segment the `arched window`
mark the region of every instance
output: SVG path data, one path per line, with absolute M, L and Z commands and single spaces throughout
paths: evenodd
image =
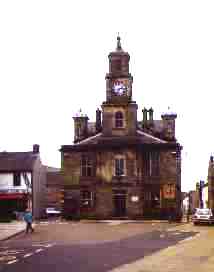
M 123 113 L 119 111 L 115 113 L 115 126 L 116 128 L 120 128 L 124 126 Z

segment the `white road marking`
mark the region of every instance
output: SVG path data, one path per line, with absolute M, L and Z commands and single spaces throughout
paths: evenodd
M 43 249 L 37 249 L 35 252 L 37 253 L 45 250 Z
M 190 237 L 189 237 L 185 239 L 178 242 L 178 243 L 182 243 L 193 239 L 195 237 L 192 236 Z
M 47 248 L 54 246 L 52 245 L 54 244 L 49 244 L 44 246 Z
M 29 254 L 26 254 L 22 257 L 26 258 L 29 257 L 33 255 L 33 253 L 27 253 Z
M 15 260 L 7 262 L 7 264 L 12 264 L 17 262 L 19 260 Z
M 0 261 L 11 261 L 16 259 L 16 257 L 14 256 L 1 256 L 0 259 Z
M 10 255 L 13 254 L 11 255 L 19 253 L 25 251 L 23 250 L 8 250 L 0 252 L 0 255 Z
M 200 233 L 194 236 L 192 236 L 178 242 L 178 243 L 182 243 L 190 240 L 198 238 L 200 235 Z

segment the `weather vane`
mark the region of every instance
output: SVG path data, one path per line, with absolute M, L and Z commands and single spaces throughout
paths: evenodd
M 122 50 L 121 43 L 121 39 L 118 31 L 117 42 L 117 50 Z

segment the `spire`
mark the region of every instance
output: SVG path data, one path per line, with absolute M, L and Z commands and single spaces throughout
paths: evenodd
M 122 49 L 121 44 L 121 39 L 119 35 L 119 31 L 118 33 L 117 40 L 117 46 L 116 50 L 119 51 L 123 50 Z

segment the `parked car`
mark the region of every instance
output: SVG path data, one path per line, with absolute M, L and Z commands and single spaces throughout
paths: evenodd
M 61 215 L 61 211 L 57 209 L 54 207 L 50 207 L 46 208 L 46 215 L 47 217 L 51 217 L 60 216 Z
M 214 222 L 214 214 L 212 210 L 208 208 L 205 208 L 201 209 L 197 208 L 192 218 L 192 220 L 195 225 L 201 223 L 206 223 L 213 224 Z

